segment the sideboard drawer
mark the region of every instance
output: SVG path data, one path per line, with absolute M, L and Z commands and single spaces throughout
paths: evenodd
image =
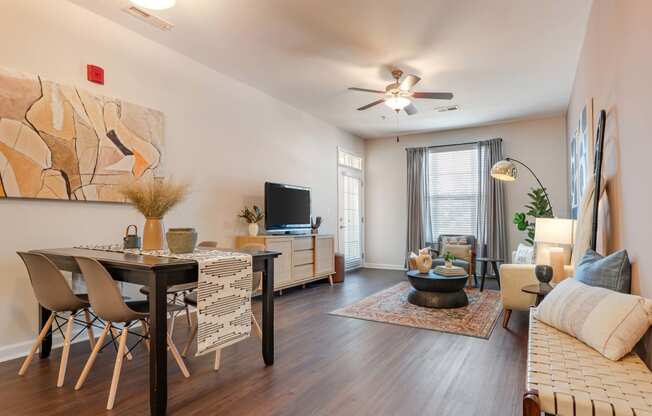
M 293 242 L 293 251 L 308 250 L 312 250 L 313 248 L 313 238 L 311 237 L 297 237 L 292 240 Z
M 309 278 L 313 276 L 313 265 L 311 264 L 307 264 L 305 265 L 293 266 L 293 271 L 292 278 L 296 280 L 302 279 Z
M 314 250 L 303 250 L 301 251 L 295 251 L 293 254 L 293 265 L 296 266 L 310 264 L 314 262 Z

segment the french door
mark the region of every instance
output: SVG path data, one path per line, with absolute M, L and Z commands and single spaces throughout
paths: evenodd
M 344 254 L 346 271 L 357 268 L 362 267 L 364 258 L 363 249 L 363 179 L 362 175 L 361 162 L 352 164 L 356 167 L 345 166 L 340 156 L 340 162 L 338 168 L 338 246 L 340 252 Z

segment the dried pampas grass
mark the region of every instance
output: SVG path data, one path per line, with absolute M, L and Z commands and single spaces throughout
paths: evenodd
M 170 179 L 162 178 L 154 178 L 140 181 L 136 181 L 122 186 L 117 190 L 130 202 L 147 218 L 161 218 L 171 209 L 186 197 L 191 186 L 185 182 L 176 182 Z

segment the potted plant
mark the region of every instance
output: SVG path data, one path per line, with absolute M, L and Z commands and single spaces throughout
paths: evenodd
M 166 213 L 185 198 L 189 190 L 189 184 L 176 182 L 170 179 L 162 178 L 151 178 L 132 182 L 121 186 L 118 190 L 146 219 L 143 234 L 143 250 L 160 250 L 163 248 L 164 236 L 162 219 Z
M 262 210 L 257 206 L 253 205 L 251 209 L 249 207 L 245 206 L 240 213 L 238 217 L 245 219 L 248 224 L 248 231 L 250 236 L 254 236 L 258 235 L 259 227 L 258 223 L 263 220 L 264 214 Z
M 453 263 L 452 263 L 456 258 L 452 253 L 448 252 L 446 252 L 443 257 L 444 257 L 445 265 L 446 268 L 452 268 Z
M 546 197 L 544 188 L 532 188 L 527 194 L 530 198 L 531 202 L 524 207 L 529 210 L 526 212 L 516 212 L 513 217 L 513 222 L 519 231 L 526 231 L 527 233 L 525 240 L 529 245 L 534 245 L 535 229 L 535 219 L 542 217 L 552 217 L 552 210 Z M 532 216 L 532 220 L 527 218 Z

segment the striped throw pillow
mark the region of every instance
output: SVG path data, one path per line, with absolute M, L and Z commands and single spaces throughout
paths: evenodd
M 568 334 L 587 344 L 607 358 L 616 361 L 630 352 L 652 324 L 652 300 L 633 295 L 619 293 L 608 289 L 586 285 L 572 278 L 560 282 L 543 300 L 534 313 L 535 318 Z

